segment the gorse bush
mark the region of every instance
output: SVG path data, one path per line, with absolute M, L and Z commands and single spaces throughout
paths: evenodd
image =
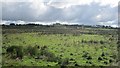
M 32 56 L 32 57 L 37 55 L 39 52 L 39 48 L 38 50 L 37 46 L 32 46 L 34 47 L 30 46 L 26 47 L 21 46 L 17 46 L 13 45 L 14 46 L 9 46 L 6 50 L 7 54 L 8 52 L 12 58 L 18 58 L 22 59 L 24 55 L 28 55 Z
M 23 57 L 23 53 L 24 55 L 23 51 L 23 47 L 22 46 L 18 46 L 16 49 L 17 57 L 19 57 L 21 60 Z
M 12 58 L 17 58 L 22 59 L 23 57 L 23 47 L 21 46 L 11 46 L 9 47 L 8 47 L 6 51 L 7 51 L 8 54 L 9 52 Z
M 11 46 L 7 48 L 7 52 L 11 55 L 12 58 L 18 58 L 22 59 L 24 55 L 28 56 L 33 57 L 36 59 L 45 59 L 46 61 L 53 62 L 58 62 L 62 59 L 56 56 L 55 55 L 55 54 L 49 51 L 48 50 L 47 46 L 41 46 L 43 47 L 35 46 L 28 46 L 23 49 L 23 47 L 21 46 Z M 23 52 L 24 52 L 24 53 L 23 54 Z
M 81 56 L 84 58 L 88 60 L 91 60 L 92 58 L 89 54 L 88 52 L 82 52 L 85 53 Z
M 49 51 L 48 50 L 46 46 L 41 47 L 41 50 L 40 51 L 42 56 L 46 56 L 47 57 L 47 61 L 53 62 L 57 62 L 60 61 L 60 58 L 56 56 L 55 55 L 55 54 Z
M 39 48 L 36 46 L 28 46 L 25 50 L 25 51 L 28 55 L 33 56 L 37 55 L 39 51 Z
M 100 43 L 100 44 L 104 44 L 105 42 L 101 40 Z
M 10 46 L 6 49 L 7 53 L 13 53 L 15 48 L 17 47 L 15 46 Z
M 61 66 L 65 66 L 69 64 L 69 58 L 65 58 L 61 63 Z

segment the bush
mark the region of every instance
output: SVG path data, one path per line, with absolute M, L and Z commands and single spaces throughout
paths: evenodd
M 38 54 L 38 47 L 37 46 L 31 47 L 33 46 L 28 46 L 26 50 L 25 48 L 27 54 L 30 54 L 30 56 L 34 56 Z
M 94 44 L 97 44 L 99 42 L 95 41 L 94 40 Z
M 117 55 L 113 54 L 115 55 L 110 56 L 111 58 L 116 59 L 117 57 Z
M 88 41 L 91 43 L 93 43 L 93 40 Z
M 82 56 L 83 58 L 87 58 L 89 53 L 84 51 Z
M 104 44 L 104 43 L 101 39 L 100 44 Z
M 52 53 L 45 49 L 46 50 L 41 50 L 41 55 L 46 56 L 47 57 L 47 61 L 53 62 L 57 62 L 58 58 L 59 57 L 54 56 L 56 55 Z
M 98 61 L 104 60 L 102 58 L 102 57 L 98 57 Z
M 117 44 L 118 49 L 120 46 L 120 41 L 118 39 Z
M 6 51 L 8 52 L 6 53 L 10 53 L 12 58 L 17 58 L 18 56 L 21 60 L 23 57 L 23 47 L 21 46 L 11 46 L 9 47 L 8 47 Z
M 10 46 L 6 49 L 7 53 L 13 53 L 15 48 L 17 47 L 15 46 Z
M 105 54 L 103 51 L 101 55 L 102 57 L 106 55 Z
M 17 57 L 19 57 L 21 60 L 23 57 L 23 47 L 22 46 L 18 46 L 16 49 Z
M 70 59 L 66 58 L 61 62 L 61 66 L 65 66 L 69 64 L 69 60 Z
M 44 50 L 48 48 L 47 46 L 43 46 L 42 48 L 41 46 L 41 50 Z
M 90 60 L 93 58 L 90 56 L 89 56 L 85 59 Z
M 87 41 L 82 39 L 81 42 L 83 43 L 87 43 Z

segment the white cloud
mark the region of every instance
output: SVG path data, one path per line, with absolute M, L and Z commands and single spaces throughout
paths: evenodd
M 33 2 L 37 3 L 42 2 L 48 2 L 48 4 L 50 4 L 54 2 L 64 2 L 68 3 L 67 2 L 72 4 L 70 5 L 79 5 L 77 4 L 82 5 L 88 4 L 86 5 L 88 5 L 93 2 L 99 3 L 104 6 L 107 5 L 111 5 L 113 7 L 118 5 L 118 3 L 120 0 L 2 0 L 2 2 Z
M 120 0 L 94 0 L 99 3 L 101 3 L 99 4 L 103 6 L 110 5 L 112 7 L 118 6 L 118 3 Z

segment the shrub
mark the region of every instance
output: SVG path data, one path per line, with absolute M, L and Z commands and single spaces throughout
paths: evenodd
M 11 46 L 9 47 L 8 47 L 6 51 L 8 52 L 6 53 L 13 53 L 15 48 L 17 47 L 15 46 Z
M 82 39 L 81 42 L 83 43 L 87 43 L 87 41 Z
M 43 46 L 42 48 L 41 46 L 41 50 L 43 50 L 47 49 L 47 46 Z
M 118 39 L 117 44 L 118 49 L 120 46 L 120 41 Z
M 97 44 L 99 42 L 95 41 L 94 40 L 94 44 Z
M 16 49 L 17 57 L 19 57 L 21 60 L 23 57 L 23 47 L 22 46 L 18 46 Z
M 104 44 L 104 43 L 101 39 L 100 44 Z
M 115 55 L 110 56 L 111 58 L 116 59 L 117 57 L 117 55 L 113 54 Z
M 98 61 L 104 60 L 102 58 L 102 57 L 98 57 Z
M 55 54 L 52 54 L 54 53 L 47 51 L 49 50 L 41 50 L 41 55 L 43 55 L 47 57 L 48 58 L 47 61 L 53 62 L 57 62 L 61 59 L 60 58 L 55 56 Z
M 36 48 L 40 48 L 38 46 L 33 47 L 29 46 L 29 50 L 28 50 L 29 52 L 32 56 L 36 56 L 35 59 L 42 59 L 52 62 L 59 62 L 61 58 L 57 57 L 56 57 L 54 53 L 50 52 L 47 50 L 47 46 L 45 46 L 41 47 L 41 49 L 39 50 Z
M 109 63 L 107 61 L 103 61 L 105 62 L 103 63 L 107 65 Z
M 93 43 L 93 40 L 88 41 L 91 43 Z
M 106 55 L 105 54 L 103 51 L 101 55 L 102 57 Z
M 33 46 L 28 46 L 26 50 L 26 53 L 32 55 L 30 56 L 34 56 L 38 54 L 38 48 L 36 46 L 32 47 Z
M 65 66 L 69 64 L 69 60 L 70 59 L 66 58 L 61 62 L 61 66 Z
M 83 56 L 83 58 L 87 58 L 89 53 L 84 51 L 83 52 L 82 58 Z
M 90 61 L 85 61 L 87 62 L 85 63 L 92 64 L 92 62 Z
M 90 53 L 85 52 L 82 57 L 88 60 L 91 60 L 93 58 L 88 54 Z
M 111 59 L 110 58 L 109 63 L 112 63 L 114 61 Z
M 85 59 L 90 60 L 93 58 L 90 56 L 89 56 Z
M 22 59 L 23 57 L 23 47 L 21 46 L 11 46 L 9 47 L 8 47 L 6 51 L 8 52 L 6 53 L 10 53 L 12 58 L 20 57 L 18 58 Z
M 73 55 L 73 53 L 70 53 L 70 55 Z
M 75 63 L 75 66 L 81 66 L 79 64 Z
M 47 51 L 46 46 L 41 47 L 41 48 L 40 52 L 41 50 L 41 55 L 47 55 L 48 53 L 48 49 Z

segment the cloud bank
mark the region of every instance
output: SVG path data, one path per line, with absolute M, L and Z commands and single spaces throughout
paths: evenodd
M 4 21 L 23 21 L 27 23 L 30 22 L 37 22 L 48 23 L 59 22 L 66 23 L 64 22 L 71 23 L 86 24 L 90 25 L 94 25 L 98 24 L 103 25 L 111 25 L 117 26 L 118 10 L 118 0 L 78 0 L 63 0 L 60 1 L 56 0 L 33 0 L 35 1 L 29 0 L 27 2 L 24 0 L 23 0 L 20 2 L 14 1 L 16 0 L 12 0 L 10 1 L 6 0 L 0 3 L 2 3 L 2 20 Z M 15 22 L 17 23 L 19 22 Z

